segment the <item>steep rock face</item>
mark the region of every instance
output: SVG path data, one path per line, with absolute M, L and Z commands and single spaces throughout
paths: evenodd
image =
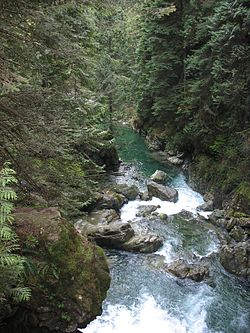
M 31 333 L 41 332 L 45 333 L 76 332 L 77 327 L 83 327 L 101 313 L 101 307 L 110 283 L 109 269 L 102 249 L 92 244 L 85 238 L 79 235 L 71 224 L 62 218 L 57 208 L 35 209 L 23 208 L 17 210 L 15 214 L 15 227 L 20 239 L 23 253 L 28 259 L 30 272 L 27 278 L 27 284 L 32 288 L 32 297 L 30 301 L 19 306 L 10 318 L 6 320 L 6 332 Z
M 117 150 L 115 146 L 109 143 L 109 141 L 114 137 L 111 135 L 105 139 L 107 139 L 107 140 L 103 146 L 96 151 L 89 150 L 84 144 L 75 146 L 79 152 L 83 152 L 87 154 L 96 164 L 102 166 L 108 171 L 115 171 L 119 170 L 120 162 Z
M 249 241 L 234 243 L 230 243 L 226 245 L 223 246 L 220 253 L 220 261 L 224 268 L 230 272 L 236 275 L 244 278 L 250 281 L 250 241 L 248 240 Z
M 119 169 L 120 163 L 120 162 L 117 150 L 116 149 L 114 146 L 109 146 L 111 147 L 105 146 L 107 147 L 102 148 L 99 153 L 96 161 L 98 165 L 104 165 L 106 170 L 109 171 L 116 171 Z
M 211 222 L 222 229 L 224 234 L 224 243 L 220 251 L 220 261 L 223 267 L 228 271 L 238 276 L 246 279 L 250 281 L 250 237 L 249 239 L 250 231 L 250 217 L 231 217 L 225 213 L 227 211 L 220 210 L 216 210 L 210 215 L 209 219 Z

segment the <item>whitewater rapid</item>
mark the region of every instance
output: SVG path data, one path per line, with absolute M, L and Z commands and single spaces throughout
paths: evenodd
M 175 203 L 167 201 L 164 201 L 158 198 L 153 197 L 151 201 L 143 201 L 139 200 L 131 201 L 127 204 L 122 207 L 121 212 L 121 217 L 122 221 L 126 222 L 135 219 L 138 211 L 139 207 L 143 206 L 147 206 L 151 205 L 160 206 L 155 212 L 167 214 L 168 216 L 176 214 L 184 210 L 192 213 L 197 215 L 197 207 L 203 204 L 204 202 L 203 198 L 201 194 L 192 190 L 186 182 L 183 174 L 179 174 L 172 185 L 178 190 L 178 201 Z
M 138 290 L 136 301 L 128 306 L 121 298 L 120 303 L 114 304 L 107 299 L 104 306 L 103 314 L 90 324 L 81 332 L 88 333 L 150 333 L 154 332 L 161 333 L 203 333 L 208 332 L 206 321 L 206 310 L 204 305 L 208 305 L 211 298 L 207 285 L 201 284 L 198 289 L 196 295 L 190 294 L 184 296 L 182 301 L 183 313 L 180 309 L 179 315 L 175 315 L 168 310 L 161 300 L 158 299 L 147 291 L 143 290 Z M 149 201 L 143 201 L 139 200 L 131 201 L 122 208 L 121 213 L 121 221 L 130 221 L 136 219 L 136 214 L 140 206 L 159 205 L 157 212 L 167 214 L 168 216 L 176 214 L 184 210 L 196 214 L 198 206 L 204 203 L 203 197 L 199 193 L 192 190 L 186 182 L 184 177 L 181 173 L 175 180 L 173 184 L 178 191 L 179 195 L 179 199 L 176 203 L 172 203 L 155 198 Z M 166 262 L 171 262 L 177 258 L 173 246 L 177 239 L 173 237 L 170 241 L 166 241 L 161 249 L 156 254 L 164 256 Z M 212 244 L 212 252 L 218 248 Z M 112 286 L 109 292 L 112 293 Z

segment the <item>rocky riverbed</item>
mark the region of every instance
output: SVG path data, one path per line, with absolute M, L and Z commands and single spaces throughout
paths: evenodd
M 122 164 L 118 175 L 113 177 L 113 183 L 137 186 L 140 194 L 134 200 L 130 200 L 121 207 L 116 216 L 121 223 L 129 224 L 136 234 L 146 233 L 155 235 L 162 238 L 164 244 L 154 253 L 128 252 L 126 248 L 120 249 L 105 245 L 110 248 L 107 252 L 111 268 L 112 281 L 108 296 L 104 304 L 104 311 L 102 315 L 85 329 L 85 333 L 108 332 L 113 333 L 129 331 L 135 333 L 152 331 L 178 333 L 182 332 L 205 333 L 216 332 L 247 333 L 250 323 L 248 313 L 249 291 L 246 277 L 232 275 L 220 256 L 231 237 L 229 234 L 234 227 L 230 227 L 229 232 L 213 221 L 211 197 L 207 196 L 205 202 L 203 197 L 188 186 L 182 173 L 168 164 L 162 164 L 154 159 L 149 151 L 145 148 L 143 140 L 128 129 L 120 137 L 122 150 L 121 157 L 126 163 Z M 155 180 L 150 178 L 158 170 L 163 171 L 168 175 L 160 185 L 175 189 L 178 193 L 178 198 L 176 202 L 167 201 L 166 198 L 157 198 L 148 192 L 147 184 Z M 122 144 L 123 140 L 132 144 L 128 145 Z

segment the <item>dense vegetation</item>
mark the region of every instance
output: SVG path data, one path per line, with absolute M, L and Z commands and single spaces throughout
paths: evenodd
M 14 207 L 12 201 L 16 199 L 16 193 L 11 187 L 12 183 L 16 183 L 15 172 L 9 167 L 8 163 L 5 163 L 4 167 L 0 172 L 0 245 L 0 274 L 1 278 L 0 297 L 0 311 L 2 311 L 2 305 L 6 307 L 5 301 L 10 298 L 18 302 L 28 300 L 30 296 L 30 289 L 23 287 L 24 269 L 25 258 L 15 253 L 19 249 L 18 238 L 11 225 L 12 225 L 14 218 L 12 214 Z
M 250 119 L 249 106 L 249 80 L 250 75 L 249 62 L 249 23 L 250 7 L 248 2 L 243 0 L 233 1 L 229 0 L 211 1 L 168 1 L 155 0 L 142 2 L 140 9 L 140 21 L 138 29 L 138 42 L 136 48 L 136 63 L 135 67 L 136 86 L 136 107 L 140 125 L 148 133 L 152 132 L 166 142 L 168 149 L 174 149 L 183 151 L 194 158 L 196 171 L 210 187 L 227 194 L 235 190 L 243 190 L 249 199 L 250 188 L 249 183 L 250 179 L 249 170 L 250 161 L 249 146 L 250 138 L 249 123 Z
M 3 0 L 1 4 L 0 53 L 1 70 L 0 75 L 1 82 L 0 103 L 0 140 L 1 144 L 0 159 L 1 163 L 9 159 L 17 173 L 19 187 L 27 194 L 34 192 L 42 195 L 46 200 L 60 202 L 61 206 L 66 206 L 64 210 L 73 212 L 76 208 L 80 209 L 89 201 L 94 178 L 103 170 L 97 166 L 96 156 L 100 151 L 109 146 L 110 135 L 106 131 L 108 124 L 104 121 L 106 112 L 105 97 L 100 91 L 100 85 L 96 78 L 100 61 L 99 50 L 97 16 L 100 9 L 94 2 L 50 1 L 16 1 L 13 7 L 13 1 Z
M 97 189 L 107 169 L 117 167 L 118 160 L 112 134 L 114 120 L 133 119 L 136 127 L 151 138 L 156 137 L 163 143 L 162 149 L 181 151 L 192 161 L 192 170 L 203 182 L 207 188 L 221 194 L 221 201 L 228 197 L 234 197 L 232 208 L 250 215 L 250 129 L 249 94 L 250 70 L 249 65 L 250 59 L 250 5 L 248 0 L 175 0 L 171 1 L 159 0 L 74 0 L 0 0 L 0 171 L 0 266 L 1 274 L 0 303 L 9 297 L 17 301 L 29 299 L 30 291 L 23 286 L 24 258 L 17 253 L 20 249 L 16 235 L 11 226 L 14 205 L 9 201 L 17 198 L 17 205 L 39 208 L 58 206 L 63 213 L 71 217 L 79 216 L 94 201 Z
M 35 208 L 42 208 L 58 205 L 63 213 L 72 217 L 79 214 L 93 200 L 99 178 L 109 166 L 109 155 L 116 157 L 109 129 L 109 123 L 103 120 L 107 118 L 108 110 L 107 99 L 97 78 L 102 58 L 99 36 L 100 32 L 99 16 L 105 8 L 97 1 L 18 1 L 2 0 L 0 4 L 0 209 L 0 268 L 1 272 L 0 305 L 0 320 L 10 309 L 8 302 L 20 302 L 28 299 L 31 291 L 25 287 L 24 278 L 34 263 L 31 257 L 29 265 L 20 254 L 25 250 L 20 248 L 19 240 L 12 226 L 14 205 L 11 200 L 15 199 L 18 206 L 27 206 Z M 32 252 L 39 242 L 30 234 L 30 239 L 33 243 Z M 27 275 L 25 280 L 33 281 Z M 29 268 L 25 273 L 24 267 Z M 32 292 L 36 286 L 32 285 Z

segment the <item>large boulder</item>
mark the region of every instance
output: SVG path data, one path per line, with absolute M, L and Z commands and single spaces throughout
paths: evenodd
M 230 272 L 240 277 L 246 278 L 246 279 L 250 281 L 250 242 L 248 239 L 248 241 L 236 243 L 236 244 L 233 243 L 222 246 L 220 253 L 220 261 L 223 267 Z
M 131 239 L 135 234 L 135 233 L 130 223 L 126 222 L 112 222 L 108 224 L 104 224 L 92 225 L 88 223 L 81 221 L 83 222 L 78 222 L 75 226 L 78 231 L 85 235 L 90 239 L 95 241 L 98 245 L 106 247 L 113 248 L 121 249 L 123 244 L 127 241 Z
M 137 217 L 147 217 L 149 216 L 159 208 L 161 206 L 152 205 L 148 205 L 146 206 L 141 206 L 138 208 L 138 212 L 136 214 Z
M 147 186 L 149 195 L 151 195 L 160 199 L 163 200 L 174 202 L 177 202 L 178 200 L 178 192 L 176 189 L 161 185 L 154 182 L 150 182 Z
M 150 176 L 150 179 L 155 182 L 161 184 L 165 184 L 166 181 L 168 176 L 167 175 L 164 171 L 158 170 L 156 170 L 155 173 Z
M 171 157 L 167 157 L 167 161 L 172 164 L 176 166 L 179 166 L 183 164 L 184 162 L 184 160 L 183 159 L 176 156 L 169 156 Z
M 111 223 L 111 222 L 119 219 L 119 216 L 116 210 L 112 209 L 100 209 L 102 210 L 94 211 L 93 211 L 89 214 L 87 219 L 89 223 L 93 224 L 106 223 Z
M 139 194 L 139 190 L 137 186 L 136 185 L 118 184 L 114 187 L 114 191 L 117 193 L 121 194 L 127 198 L 129 200 L 135 200 L 136 198 Z
M 132 252 L 137 252 L 150 253 L 155 251 L 159 249 L 163 244 L 163 240 L 159 237 L 151 233 L 143 234 L 139 232 L 135 232 L 134 230 L 129 222 L 122 222 L 117 220 L 112 222 L 108 224 L 103 224 L 93 225 L 84 221 L 80 221 L 75 224 L 77 231 L 88 237 L 90 239 L 95 241 L 99 245 L 104 247 L 111 248 L 119 249 Z
M 143 192 L 142 192 L 139 194 L 142 201 L 148 201 L 152 199 L 152 196 L 147 192 L 149 191 L 145 191 Z
M 97 194 L 95 199 L 95 203 L 92 208 L 92 209 L 96 210 L 105 209 L 113 209 L 117 211 L 128 201 L 126 197 L 123 195 L 114 191 L 110 190 L 107 190 L 102 193 Z
M 165 268 L 165 270 L 170 273 L 181 279 L 188 278 L 193 280 L 197 282 L 199 282 L 209 277 L 209 269 L 207 265 L 199 264 L 189 264 L 185 261 L 181 259 L 180 259 L 168 264 Z
M 136 235 L 133 237 L 128 241 L 123 244 L 123 249 L 131 252 L 150 253 L 157 251 L 163 244 L 163 239 L 160 237 L 156 235 L 152 234 L 140 235 Z
M 223 245 L 221 248 L 219 256 L 221 264 L 226 270 L 235 275 L 246 279 L 250 281 L 250 241 L 249 237 L 250 233 L 250 221 L 249 217 L 234 217 L 227 215 L 225 211 L 219 210 L 215 210 L 209 217 L 210 221 L 221 228 L 223 232 L 220 234 L 223 235 Z
M 19 208 L 15 214 L 15 228 L 20 240 L 22 252 L 27 258 L 32 271 L 27 276 L 26 284 L 32 288 L 32 298 L 27 302 L 20 303 L 12 316 L 5 320 L 10 332 L 16 333 L 55 332 L 76 332 L 77 327 L 84 327 L 97 316 L 101 314 L 101 307 L 110 283 L 109 268 L 103 250 L 99 247 L 91 243 L 84 237 L 78 234 L 72 224 L 62 218 L 57 208 L 36 209 L 26 208 Z

